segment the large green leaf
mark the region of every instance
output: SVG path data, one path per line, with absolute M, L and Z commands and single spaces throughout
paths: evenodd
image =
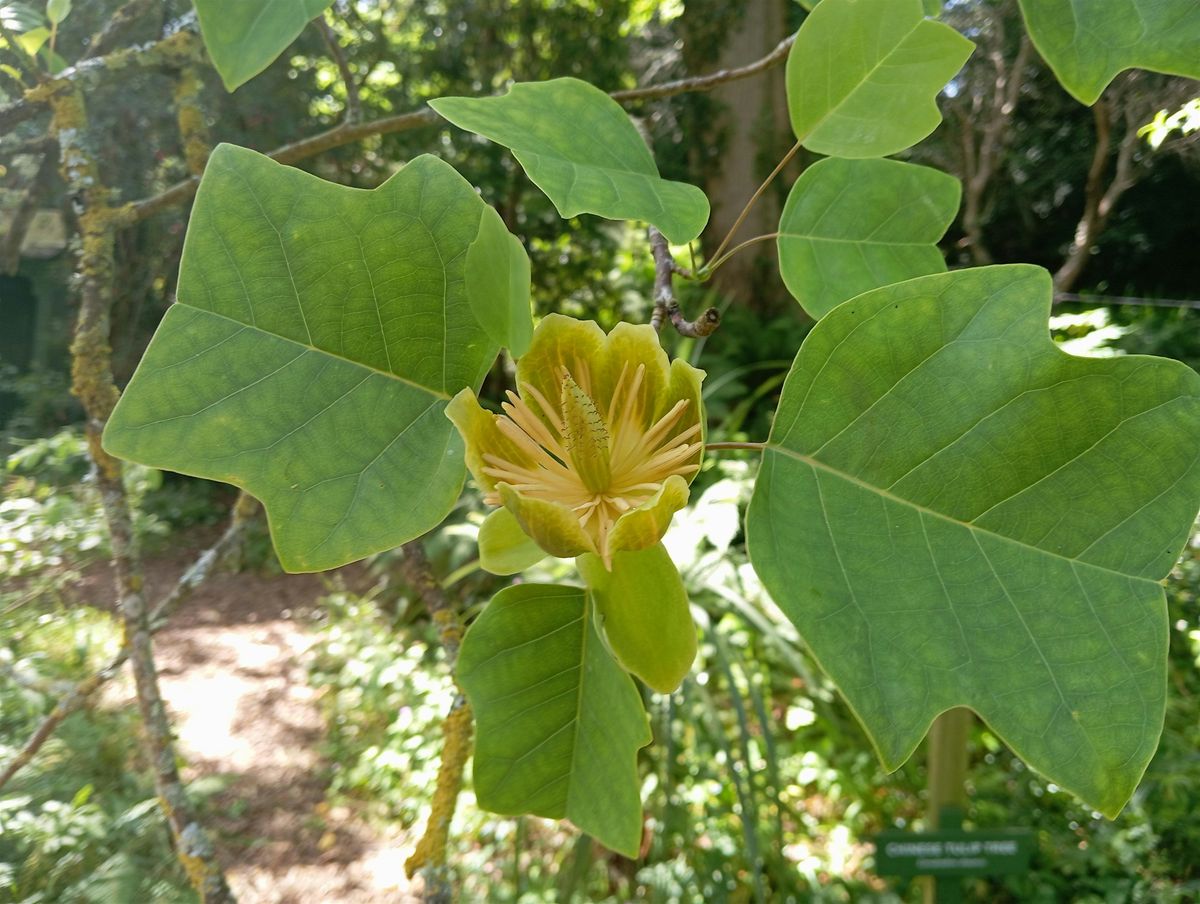
M 264 70 L 300 33 L 309 22 L 331 5 L 332 0 L 194 0 L 206 48 L 227 89 L 232 91 Z
M 531 307 L 531 273 L 529 259 L 519 239 L 509 233 L 498 213 L 487 206 L 480 221 L 477 237 L 467 251 L 466 268 L 466 285 L 467 295 L 476 318 L 494 342 L 509 349 L 518 358 L 526 351 L 532 339 L 533 327 Z
M 696 628 L 691 615 L 686 591 L 678 570 L 663 545 L 659 543 L 646 549 L 618 552 L 613 557 L 611 571 L 606 569 L 598 556 L 589 553 L 577 558 L 578 569 L 586 582 L 602 622 L 604 633 L 614 653 L 623 666 L 659 693 L 671 693 L 677 689 L 690 670 L 697 652 Z
M 498 351 L 479 324 L 465 295 L 465 261 L 486 207 L 466 181 L 437 158 L 419 156 L 374 192 L 333 185 L 244 149 L 223 144 L 215 150 L 200 186 L 183 251 L 177 303 L 170 308 L 105 430 L 105 447 L 120 458 L 240 485 L 264 502 L 282 564 L 290 570 L 321 570 L 394 546 L 435 527 L 454 504 L 464 477 L 461 441 L 443 412 L 450 397 L 464 386 L 478 386 Z
M 820 319 L 836 305 L 865 291 L 945 269 L 944 260 L 936 245 L 956 215 L 961 193 L 959 180 L 934 169 L 890 160 L 850 160 L 830 157 L 809 167 L 794 184 L 781 215 L 778 241 L 780 273 L 789 290 L 812 316 Z
M 458 657 L 458 679 L 474 710 L 478 728 L 473 776 L 477 800 L 484 809 L 507 815 L 531 814 L 556 819 L 566 818 L 610 848 L 632 858 L 638 855 L 642 832 L 642 814 L 636 752 L 651 741 L 647 719 L 634 683 L 605 648 L 583 589 L 549 585 L 519 584 L 498 592 L 466 634 Z
M 1200 4 L 1193 0 L 1019 0 L 1031 38 L 1064 87 L 1083 104 L 1093 104 L 1116 75 L 1123 70 L 1136 67 L 1200 79 Z
M 924 18 L 923 0 L 823 0 L 806 18 L 789 53 L 786 70 L 788 106 L 794 133 L 807 149 L 826 155 L 854 158 L 886 156 L 912 146 L 929 134 L 941 122 L 935 96 L 967 60 L 974 45 L 945 24 Z
M 832 311 L 808 336 L 787 379 L 748 515 L 748 544 L 754 567 L 859 716 L 887 768 L 896 768 L 913 752 L 935 715 L 959 704 L 973 709 L 1033 767 L 1111 817 L 1124 806 L 1156 748 L 1164 714 L 1167 626 L 1162 580 L 1182 549 L 1200 501 L 1200 377 L 1181 363 L 1148 357 L 1089 359 L 1070 357 L 1051 344 L 1047 330 L 1052 280 L 1039 267 L 1001 266 L 924 277 L 864 294 Z
M 707 221 L 710 209 L 704 193 L 696 186 L 661 179 L 647 145 L 622 108 L 605 93 L 578 78 L 560 78 L 542 82 L 514 84 L 507 95 L 481 98 L 445 97 L 429 102 L 436 111 L 455 125 L 508 147 L 534 183 L 544 191 L 564 218 L 588 212 L 612 219 L 642 219 L 656 226 L 672 243 L 683 244 L 699 236 Z

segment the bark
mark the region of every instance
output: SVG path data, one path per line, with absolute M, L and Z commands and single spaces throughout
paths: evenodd
M 1098 238 L 1106 226 L 1116 205 L 1124 193 L 1137 182 L 1133 169 L 1133 158 L 1138 144 L 1137 127 L 1128 111 L 1125 117 L 1125 132 L 1118 146 L 1112 177 L 1106 181 L 1112 142 L 1113 117 L 1112 102 L 1102 97 L 1093 108 L 1096 130 L 1096 144 L 1085 187 L 1083 212 L 1078 223 L 1064 262 L 1053 276 L 1056 292 L 1068 292 L 1074 287 L 1085 268 Z
M 964 233 L 963 242 L 975 265 L 982 266 L 994 262 L 986 241 L 984 224 L 987 202 L 994 179 L 1000 171 L 1010 146 L 1011 127 L 1020 99 L 1020 90 L 1034 50 L 1028 36 L 1023 32 L 1015 55 L 1011 60 L 1006 56 L 1007 46 L 1005 23 L 1018 20 L 1015 4 L 989 14 L 984 27 L 979 30 L 980 55 L 985 57 L 990 70 L 990 78 L 980 78 L 976 87 L 951 108 L 959 136 L 960 167 L 963 184 L 962 225 Z
M 707 126 L 705 140 L 723 133 L 728 141 L 722 152 L 721 169 L 704 187 L 712 205 L 712 215 L 703 239 L 706 249 L 711 251 L 727 237 L 734 240 L 775 232 L 781 207 L 778 192 L 766 192 L 748 213 L 734 235 L 730 233 L 747 203 L 782 153 L 781 138 L 784 146 L 792 144 L 784 100 L 786 96 L 783 70 L 777 68 L 767 71 L 766 77 L 721 84 L 711 92 L 722 108 L 721 114 Z M 722 49 L 719 61 L 723 68 L 765 56 L 780 45 L 786 34 L 786 6 L 778 0 L 749 0 Z M 747 303 L 761 308 L 764 299 L 762 274 L 772 271 L 774 245 L 766 243 L 757 246 L 757 253 L 744 253 L 728 260 L 714 276 L 711 285 L 735 303 Z
M 116 224 L 126 215 L 110 206 L 110 194 L 93 153 L 82 90 L 70 80 L 59 79 L 39 87 L 52 111 L 52 131 L 59 143 L 61 175 L 78 207 L 81 236 L 78 260 L 80 307 L 72 345 L 72 390 L 85 409 L 87 441 L 111 543 L 117 597 L 145 735 L 143 739 L 153 772 L 156 790 L 174 841 L 177 856 L 204 904 L 226 904 L 234 901 L 207 835 L 196 816 L 181 782 L 170 723 L 161 697 L 153 654 L 151 617 L 143 589 L 143 577 L 120 462 L 107 454 L 100 445 L 103 428 L 118 398 L 111 367 L 110 322 L 113 299 L 113 256 Z

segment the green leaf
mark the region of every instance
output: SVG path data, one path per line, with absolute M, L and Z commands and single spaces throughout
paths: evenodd
M 514 84 L 507 95 L 486 98 L 442 97 L 429 104 L 449 122 L 510 148 L 530 179 L 544 191 L 564 218 L 588 212 L 612 219 L 640 219 L 655 225 L 671 243 L 684 244 L 699 236 L 707 221 L 710 209 L 704 193 L 696 186 L 661 179 L 649 149 L 623 109 L 604 92 L 576 78 L 560 78 L 542 82 Z
M 69 16 L 72 6 L 71 0 L 47 0 L 46 7 L 46 16 L 50 23 L 56 25 L 61 23 Z
M 331 5 L 332 0 L 194 0 L 206 48 L 227 89 L 231 92 L 267 68 L 296 38 L 307 24 Z
M 887 768 L 896 769 L 910 756 L 936 715 L 959 704 L 974 709 L 1028 764 L 1108 816 L 1115 816 L 1127 802 L 1156 747 L 1164 716 L 1167 622 L 1162 580 L 1178 556 L 1200 503 L 1200 376 L 1179 362 L 1147 357 L 1076 358 L 1059 351 L 1047 337 L 1052 281 L 1040 267 L 999 266 L 924 277 L 864 294 L 832 311 L 807 337 L 786 382 L 748 515 L 748 545 L 757 572 L 860 718 Z
M 443 411 L 452 393 L 480 384 L 498 350 L 474 318 L 465 290 L 465 259 L 487 205 L 450 166 L 432 157 L 419 156 L 374 192 L 336 186 L 242 148 L 224 145 L 214 151 L 198 192 L 183 252 L 177 303 L 169 309 L 105 431 L 104 445 L 112 454 L 158 467 L 237 484 L 264 501 L 283 567 L 295 571 L 323 570 L 405 542 L 437 525 L 456 501 L 464 478 L 461 441 Z
M 868 290 L 946 269 L 936 243 L 954 220 L 962 190 L 957 179 L 934 169 L 890 160 L 850 160 L 828 157 L 805 170 L 793 186 L 781 216 L 778 240 L 780 273 L 789 290 L 812 316 L 819 319 L 840 303 Z
M 690 613 L 687 595 L 678 571 L 663 545 L 659 544 L 642 550 L 617 552 L 614 556 L 612 572 L 607 570 L 598 556 L 587 553 L 576 560 L 601 618 L 604 632 L 614 653 L 624 667 L 660 693 L 670 693 L 676 690 L 691 669 L 697 650 L 696 628 Z
M 1093 105 L 1113 78 L 1123 70 L 1135 67 L 1200 79 L 1200 5 L 1194 0 L 1019 0 L 1030 36 L 1037 48 L 1067 91 L 1084 104 Z
M 43 27 L 36 27 L 15 36 L 16 42 L 27 55 L 34 56 L 39 52 L 49 39 L 51 35 L 50 29 Z
M 466 287 L 467 295 L 476 318 L 496 344 L 508 348 L 515 357 L 522 356 L 532 340 L 533 326 L 530 298 L 531 277 L 529 259 L 520 241 L 509 233 L 498 213 L 488 206 L 481 218 L 477 237 L 468 249 L 466 263 Z
M 583 589 L 547 585 L 519 584 L 499 592 L 464 636 L 457 667 L 458 679 L 474 710 L 478 729 L 473 773 L 476 796 L 482 808 L 504 815 L 530 814 L 555 819 L 566 818 L 608 847 L 631 858 L 638 854 L 642 833 L 642 814 L 636 752 L 652 740 L 637 686 L 605 649 Z
M 505 575 L 518 573 L 543 560 L 548 555 L 521 528 L 514 515 L 506 508 L 501 507 L 490 513 L 481 525 L 478 538 L 480 565 L 483 569 L 493 574 Z
M 48 46 L 42 46 L 40 54 L 45 62 L 48 70 L 52 75 L 56 75 L 64 70 L 68 67 L 68 63 L 61 55 L 54 51 Z
M 948 26 L 925 18 L 922 0 L 824 0 L 806 18 L 789 53 L 786 71 L 788 106 L 795 135 L 806 148 L 819 154 L 855 158 L 886 156 L 912 146 L 932 132 L 941 120 L 935 97 L 966 61 L 974 45 Z

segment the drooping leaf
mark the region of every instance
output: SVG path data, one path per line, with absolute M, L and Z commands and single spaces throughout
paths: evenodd
M 686 591 L 677 569 L 664 547 L 660 544 L 645 549 L 614 554 L 611 571 L 607 570 L 598 556 L 587 554 L 577 559 L 579 571 L 587 583 L 611 648 L 622 665 L 656 691 L 667 694 L 675 691 L 690 670 L 697 651 L 696 628 L 691 616 Z
M 794 133 L 805 147 L 820 154 L 853 158 L 886 156 L 912 146 L 932 132 L 941 120 L 935 97 L 968 58 L 974 45 L 945 24 L 925 18 L 922 0 L 823 0 L 806 18 L 789 53 L 786 72 L 788 105 Z
M 242 148 L 222 145 L 213 153 L 198 193 L 183 251 L 177 303 L 169 309 L 105 431 L 105 447 L 114 455 L 159 467 L 237 484 L 264 502 L 283 567 L 296 572 L 329 568 L 412 539 L 439 523 L 455 502 L 464 478 L 461 441 L 443 411 L 451 395 L 466 386 L 478 386 L 498 351 L 476 320 L 465 293 L 465 259 L 486 206 L 452 167 L 432 157 L 418 157 L 374 192 L 336 186 Z
M 1093 105 L 1118 72 L 1135 67 L 1200 79 L 1200 5 L 1193 0 L 1019 0 L 1030 37 L 1065 89 L 1084 104 Z
M 854 160 L 827 158 L 806 169 L 792 187 L 781 217 L 778 242 L 780 272 L 789 290 L 812 316 L 820 319 L 836 305 L 870 289 L 945 270 L 945 263 L 936 243 L 955 218 L 962 190 L 958 180 L 938 170 L 891 160 Z
M 1111 817 L 1125 805 L 1156 748 L 1164 714 L 1167 623 L 1162 585 L 1188 534 L 1200 499 L 1200 376 L 1179 362 L 1147 357 L 1080 359 L 1057 350 L 1047 333 L 1052 281 L 1044 270 L 1027 266 L 1000 266 L 923 277 L 868 293 L 836 308 L 808 335 L 785 385 L 748 515 L 748 543 L 753 566 L 857 713 L 887 768 L 896 768 L 913 752 L 935 715 L 958 704 L 972 708 L 1032 767 Z
M 15 36 L 15 40 L 21 49 L 29 56 L 36 56 L 48 41 L 51 35 L 51 29 L 41 26 L 28 30 Z
M 488 206 L 481 218 L 477 237 L 468 249 L 466 264 L 466 292 L 476 318 L 496 344 L 506 347 L 518 358 L 526 351 L 532 338 L 533 326 L 530 299 L 531 278 L 529 258 L 520 241 L 508 231 L 498 213 Z
M 61 24 L 70 15 L 72 7 L 71 0 L 47 0 L 46 7 L 46 17 L 53 25 Z
M 332 0 L 193 0 L 206 48 L 227 89 L 232 91 L 263 71 L 300 33 L 307 24 L 331 5 Z
M 514 515 L 506 508 L 501 507 L 490 513 L 481 525 L 478 538 L 480 565 L 484 570 L 494 574 L 506 575 L 520 572 L 543 560 L 547 554 L 523 531 Z
M 451 123 L 510 148 L 530 179 L 544 191 L 564 218 L 588 212 L 612 219 L 642 219 L 654 225 L 672 242 L 681 245 L 699 236 L 707 221 L 710 209 L 705 194 L 695 186 L 661 179 L 650 151 L 623 109 L 604 92 L 584 81 L 572 78 L 560 78 L 542 82 L 514 84 L 507 95 L 480 98 L 442 97 L 429 104 Z
M 642 814 L 636 752 L 651 741 L 647 719 L 635 684 L 604 647 L 583 589 L 548 585 L 520 584 L 507 588 L 496 595 L 464 636 L 457 667 L 458 679 L 474 710 L 478 729 L 473 772 L 476 796 L 481 807 L 503 815 L 531 814 L 554 819 L 565 818 L 613 850 L 636 858 L 642 834 Z

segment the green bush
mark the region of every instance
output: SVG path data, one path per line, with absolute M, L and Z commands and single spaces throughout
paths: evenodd
M 925 820 L 923 754 L 892 775 L 885 774 L 853 716 L 812 661 L 795 629 L 765 595 L 745 557 L 740 523 L 753 477 L 751 464 L 725 460 L 697 480 L 698 503 L 679 515 L 666 542 L 686 579 L 702 639 L 694 671 L 675 695 L 646 697 L 656 741 L 641 753 L 649 845 L 645 859 L 635 864 L 606 852 L 569 828 L 537 819 L 500 820 L 475 810 L 468 786 L 454 824 L 451 856 L 465 899 L 505 901 L 662 901 L 898 902 L 922 899 L 917 882 L 885 882 L 873 875 L 871 837 L 886 828 L 921 829 Z M 969 828 L 1030 827 L 1038 842 L 1029 875 L 970 883 L 967 900 L 995 902 L 1187 901 L 1200 894 L 1200 757 L 1200 671 L 1200 550 L 1192 548 L 1167 587 L 1172 616 L 1171 677 L 1176 688 L 1162 745 L 1130 807 L 1112 823 L 1030 771 L 981 725 L 971 741 Z M 375 817 L 418 828 L 427 812 L 440 748 L 440 724 L 454 696 L 429 625 L 412 602 L 338 593 L 329 598 L 311 680 L 323 689 L 335 793 L 371 802 Z M 473 611 L 495 587 L 465 582 L 474 591 L 465 604 Z M 559 579 L 552 559 L 526 576 L 528 580 Z M 469 521 L 455 530 L 466 537 L 472 529 Z
M 150 782 L 129 752 L 138 749 L 138 722 L 133 710 L 92 707 L 68 717 L 34 759 L 4 790 L 0 803 L 0 904 L 93 904 L 142 900 L 171 904 L 196 900 L 172 852 L 168 832 Z M 8 762 L 51 709 L 64 687 L 89 675 L 117 651 L 120 630 L 109 616 L 90 609 L 77 609 L 27 616 L 0 630 L 0 762 Z

